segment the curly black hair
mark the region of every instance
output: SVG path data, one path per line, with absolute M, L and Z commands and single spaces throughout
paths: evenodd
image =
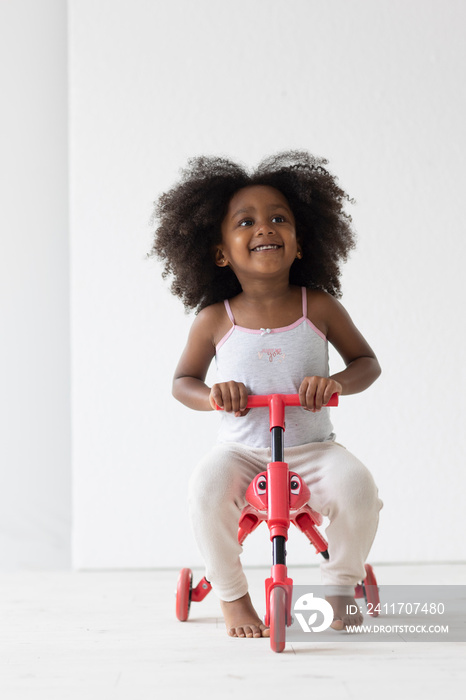
M 329 161 L 304 151 L 291 150 L 264 158 L 250 175 L 244 167 L 225 158 L 201 156 L 189 159 L 179 183 L 159 197 L 156 202 L 152 221 L 158 223 L 150 256 L 155 256 L 164 263 L 163 278 L 172 277 L 171 291 L 182 300 L 186 309 L 199 311 L 206 306 L 233 297 L 242 291 L 239 282 L 230 267 L 220 268 L 214 262 L 214 247 L 221 243 L 221 225 L 233 195 L 242 188 L 254 185 L 266 185 L 276 188 L 285 196 L 295 217 L 297 238 L 302 248 L 303 258 L 294 262 L 290 270 L 290 284 L 324 290 L 336 297 L 341 297 L 340 274 L 341 263 L 347 260 L 350 250 L 355 247 L 355 234 L 351 227 L 352 219 L 344 210 L 345 201 L 354 202 L 337 184 L 337 178 L 329 173 L 324 167 Z

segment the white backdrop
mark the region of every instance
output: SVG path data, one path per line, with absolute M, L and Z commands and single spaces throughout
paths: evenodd
M 67 36 L 66 3 L 62 0 L 0 0 L 0 236 L 1 240 L 0 277 L 0 570 L 70 567 L 71 503 L 69 244 L 68 217 L 68 189 Z
M 151 245 L 150 219 L 153 200 L 176 181 L 179 170 L 190 156 L 220 154 L 252 166 L 266 154 L 299 147 L 329 158 L 330 168 L 357 202 L 351 211 L 360 240 L 344 272 L 342 301 L 377 354 L 384 371 L 377 383 L 362 395 L 344 398 L 333 416 L 338 438 L 371 468 L 385 503 L 371 561 L 464 560 L 464 417 L 462 395 L 465 385 L 462 319 L 464 234 L 462 206 L 465 178 L 463 169 L 465 106 L 462 95 L 466 54 L 462 34 L 466 12 L 461 0 L 334 0 L 324 3 L 317 0 L 238 0 L 234 4 L 211 0 L 163 2 L 144 0 L 72 0 L 68 3 L 70 196 L 73 522 L 73 566 L 80 568 L 200 565 L 186 515 L 187 480 L 194 464 L 214 440 L 217 415 L 190 411 L 171 398 L 171 378 L 192 320 L 161 280 L 159 265 L 145 257 Z M 245 564 L 269 564 L 270 557 L 266 531 L 255 533 L 245 548 Z M 289 547 L 290 563 L 316 562 L 303 538 L 293 533 Z M 28 399 L 37 412 L 41 407 L 40 392 L 34 385 Z M 25 455 L 20 465 L 26 472 L 34 469 Z M 41 475 L 46 481 L 52 469 L 41 463 Z M 6 412 L 7 430 L 17 420 Z M 342 364 L 333 356 L 332 371 Z M 36 295 L 36 280 L 27 291 Z M 23 493 L 31 489 L 25 477 Z
M 344 399 L 334 418 L 339 439 L 366 462 L 375 475 L 385 506 L 372 560 L 464 559 L 463 469 L 464 439 L 460 377 L 464 379 L 462 333 L 457 307 L 463 292 L 464 106 L 461 96 L 466 52 L 461 30 L 466 13 L 462 2 L 291 0 L 169 2 L 81 0 L 70 3 L 71 181 L 73 377 L 74 558 L 76 567 L 188 565 L 200 561 L 190 534 L 185 505 L 188 478 L 194 463 L 213 441 L 217 415 L 193 413 L 170 398 L 171 377 L 192 321 L 160 280 L 158 267 L 144 257 L 152 242 L 148 222 L 154 197 L 172 184 L 189 156 L 219 153 L 253 166 L 262 156 L 285 148 L 304 148 L 330 159 L 330 167 L 358 203 L 352 210 L 360 243 L 344 273 L 344 303 L 380 358 L 384 375 L 366 394 Z M 246 564 L 270 562 L 265 532 L 250 540 L 244 556 Z M 296 563 L 310 560 L 309 546 L 296 537 L 290 555 Z

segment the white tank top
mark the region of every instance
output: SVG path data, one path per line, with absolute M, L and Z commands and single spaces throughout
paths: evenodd
M 329 376 L 328 353 L 328 342 L 325 336 L 307 317 L 307 297 L 306 288 L 302 288 L 302 317 L 292 324 L 283 328 L 254 330 L 236 325 L 228 300 L 224 302 L 232 326 L 216 346 L 217 382 L 235 381 L 243 383 L 250 394 L 297 393 L 305 376 Z M 250 409 L 246 416 L 236 418 L 233 413 L 221 413 L 218 442 L 237 442 L 253 447 L 270 447 L 269 417 L 267 408 Z M 286 422 L 285 446 L 295 446 L 315 442 L 334 440 L 333 428 L 329 415 L 330 409 L 325 408 L 316 414 L 297 407 L 288 407 L 284 418 Z

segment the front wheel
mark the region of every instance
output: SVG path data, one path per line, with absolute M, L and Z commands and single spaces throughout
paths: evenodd
M 283 587 L 277 586 L 270 591 L 270 639 L 271 649 L 275 652 L 281 652 L 285 649 L 286 633 L 286 593 Z
M 178 579 L 176 593 L 176 615 L 179 621 L 186 621 L 188 618 L 191 600 L 192 588 L 192 571 L 188 568 L 183 568 L 180 572 Z

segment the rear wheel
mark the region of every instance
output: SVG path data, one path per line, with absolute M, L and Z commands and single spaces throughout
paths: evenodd
M 180 572 L 178 579 L 176 593 L 176 615 L 179 621 L 186 621 L 188 618 L 191 600 L 192 588 L 192 571 L 188 568 L 183 568 Z
M 286 635 L 286 592 L 281 586 L 275 586 L 270 593 L 270 639 L 271 649 L 275 652 L 281 652 L 285 649 Z
M 365 563 L 366 577 L 363 584 L 364 588 L 364 595 L 369 614 L 374 617 L 378 617 L 380 604 L 379 592 L 375 575 L 372 566 Z

